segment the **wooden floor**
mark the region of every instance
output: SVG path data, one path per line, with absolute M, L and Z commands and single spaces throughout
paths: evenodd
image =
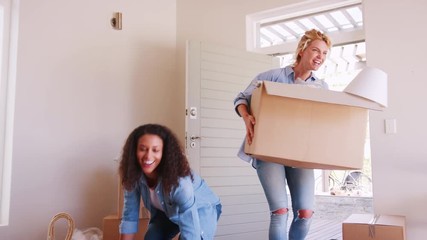
M 342 222 L 340 221 L 325 220 L 319 219 L 313 219 L 308 236 L 307 235 L 306 240 L 342 240 Z

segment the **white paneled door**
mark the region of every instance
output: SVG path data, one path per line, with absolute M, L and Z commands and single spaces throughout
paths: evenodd
M 190 40 L 187 44 L 186 95 L 186 148 L 192 168 L 200 174 L 220 197 L 223 204 L 223 213 L 220 219 L 215 239 L 222 240 L 228 239 L 233 240 L 239 239 L 252 240 L 267 239 L 268 230 L 269 214 L 267 203 L 255 171 L 252 166 L 239 159 L 236 155 L 245 135 L 243 120 L 234 111 L 233 100 L 239 91 L 243 90 L 258 73 L 273 68 L 279 67 L 279 62 L 277 58 L 248 52 L 231 48 Z

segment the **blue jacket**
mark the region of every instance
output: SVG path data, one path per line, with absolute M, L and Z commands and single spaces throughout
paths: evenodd
M 173 222 L 179 226 L 181 239 L 189 239 L 200 240 L 203 236 L 203 239 L 213 239 L 216 228 L 216 223 L 206 222 L 205 219 L 211 219 L 208 215 L 216 214 L 218 219 L 221 213 L 221 206 L 219 197 L 211 190 L 203 179 L 196 173 L 192 172 L 194 180 L 193 182 L 190 176 L 179 179 L 179 185 L 168 194 L 164 194 L 161 182 L 156 186 L 155 191 L 166 216 Z M 120 226 L 120 232 L 123 234 L 129 234 L 136 233 L 138 229 L 140 202 L 141 196 L 145 207 L 149 210 L 152 218 L 160 211 L 151 204 L 149 188 L 144 175 L 132 191 L 124 191 L 124 203 L 122 220 Z

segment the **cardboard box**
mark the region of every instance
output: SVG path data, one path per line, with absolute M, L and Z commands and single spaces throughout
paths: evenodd
M 364 147 L 366 136 L 369 109 L 382 110 L 383 106 L 371 100 L 348 93 L 310 87 L 294 84 L 285 84 L 268 81 L 262 81 L 253 92 L 251 103 L 251 113 L 256 119 L 254 139 L 251 145 L 245 144 L 245 152 L 257 158 L 294 167 L 321 169 L 361 169 L 363 165 L 364 153 Z
M 344 221 L 342 226 L 343 232 L 343 240 L 406 240 L 405 217 L 403 216 L 384 215 L 364 214 L 353 214 Z
M 116 215 L 110 215 L 103 218 L 103 240 L 118 240 L 120 239 L 119 226 L 122 218 Z M 138 231 L 135 237 L 135 240 L 143 240 L 146 232 L 149 220 L 148 218 L 140 218 L 139 220 Z

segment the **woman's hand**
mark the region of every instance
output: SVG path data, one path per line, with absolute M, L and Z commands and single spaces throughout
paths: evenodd
M 246 139 L 249 145 L 251 144 L 254 136 L 254 126 L 256 122 L 254 116 L 250 115 L 248 111 L 247 105 L 242 104 L 238 106 L 237 109 L 239 113 L 242 117 L 245 123 L 246 129 Z
M 252 140 L 254 136 L 254 131 L 255 119 L 252 115 L 248 114 L 247 116 L 243 117 L 246 127 L 246 139 L 249 145 L 252 143 Z

